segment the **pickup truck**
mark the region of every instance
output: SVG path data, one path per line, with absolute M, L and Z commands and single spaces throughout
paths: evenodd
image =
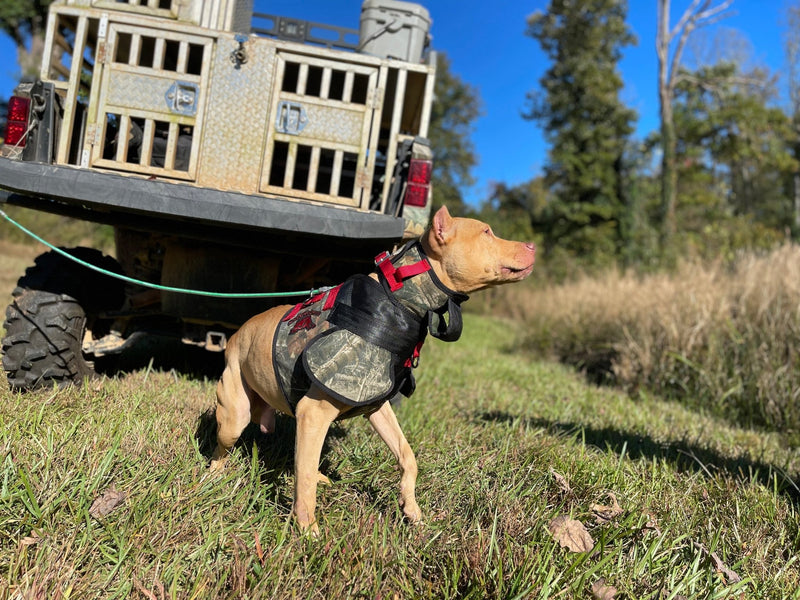
M 293 302 L 288 292 L 318 289 L 370 268 L 371 257 L 421 233 L 431 211 L 432 152 L 428 140 L 435 73 L 435 54 L 429 48 L 430 14 L 418 4 L 393 0 L 365 0 L 357 30 L 253 12 L 252 0 L 56 0 L 49 9 L 44 56 L 38 78 L 20 83 L 9 100 L 5 138 L 0 151 L 0 209 L 4 203 L 114 226 L 116 247 L 113 258 L 90 248 L 54 249 L 39 256 L 20 278 L 6 313 L 2 363 L 11 387 L 24 390 L 44 385 L 67 384 L 92 375 L 95 358 L 121 352 L 141 335 L 169 335 L 211 351 L 223 351 L 230 334 L 249 317 L 275 304 Z

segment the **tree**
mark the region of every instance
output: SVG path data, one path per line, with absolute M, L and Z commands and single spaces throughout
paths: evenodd
M 565 247 L 576 254 L 613 258 L 620 248 L 623 175 L 623 154 L 636 114 L 620 102 L 619 95 L 623 83 L 617 68 L 623 46 L 636 43 L 625 21 L 628 5 L 622 0 L 552 0 L 546 12 L 538 11 L 529 16 L 527 35 L 537 40 L 552 63 L 540 82 L 542 92 L 528 94 L 531 109 L 525 117 L 540 121 L 550 146 L 548 163 L 545 167 L 545 177 L 554 197 L 546 208 L 548 237 L 545 248 Z
M 509 186 L 504 183 L 494 183 L 488 200 L 483 203 L 478 216 L 492 225 L 496 234 L 503 238 L 523 240 L 532 240 L 544 231 L 542 224 L 542 218 L 547 196 L 547 192 L 543 178 L 537 177 L 529 181 L 515 186 Z
M 52 0 L 3 0 L 0 4 L 0 28 L 14 41 L 17 51 L 17 62 L 23 75 L 37 74 L 40 65 L 44 48 L 44 39 L 48 10 Z
M 785 15 L 786 19 L 786 24 L 784 36 L 784 44 L 787 61 L 788 71 L 790 106 L 790 114 L 793 126 L 793 132 L 791 144 L 794 158 L 800 162 L 800 3 L 787 6 Z M 792 197 L 792 224 L 791 228 L 794 239 L 800 238 L 800 173 L 795 172 L 792 177 L 790 186 Z
M 741 74 L 738 65 L 722 62 L 691 73 L 685 72 L 675 90 L 673 109 L 676 134 L 676 171 L 680 174 L 678 186 L 680 191 L 676 211 L 680 216 L 684 232 L 708 242 L 710 227 L 720 236 L 727 237 L 737 217 L 780 233 L 791 224 L 791 208 L 784 191 L 786 178 L 798 168 L 789 145 L 792 135 L 790 120 L 783 111 L 770 103 L 776 96 L 773 77 L 762 68 Z M 747 244 L 759 242 L 751 236 L 740 241 Z M 777 234 L 766 234 L 771 240 Z
M 470 136 L 473 130 L 473 123 L 481 113 L 481 102 L 477 90 L 452 73 L 447 55 L 440 52 L 437 56 L 437 74 L 434 93 L 435 99 L 432 108 L 429 136 L 434 153 L 433 187 L 434 191 L 434 210 L 445 203 L 451 213 L 457 215 L 464 214 L 466 210 L 461 190 L 474 182 L 471 171 L 478 161 Z
M 658 18 L 656 40 L 656 45 L 658 64 L 658 88 L 660 111 L 660 128 L 662 148 L 660 237 L 662 252 L 669 256 L 673 249 L 676 224 L 675 210 L 677 198 L 676 138 L 673 114 L 673 103 L 676 87 L 681 80 L 680 64 L 683 52 L 690 35 L 698 27 L 709 25 L 724 17 L 733 0 L 726 0 L 712 7 L 712 0 L 692 0 L 674 28 L 670 29 L 670 0 L 658 0 Z M 670 58 L 670 51 L 674 42 L 675 47 Z

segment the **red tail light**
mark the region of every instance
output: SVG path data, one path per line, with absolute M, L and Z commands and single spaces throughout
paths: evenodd
M 30 99 L 18 96 L 12 96 L 9 100 L 7 114 L 7 124 L 4 142 L 10 145 L 25 146 L 25 134 L 28 127 L 28 123 L 30 104 Z
M 430 185 L 432 173 L 432 161 L 428 160 L 423 160 L 411 159 L 409 167 L 409 173 L 408 178 L 409 182 Z
M 427 205 L 429 195 L 432 172 L 432 161 L 428 160 L 424 160 L 412 159 L 409 164 L 408 181 L 404 200 L 404 204 L 410 206 L 423 207 Z

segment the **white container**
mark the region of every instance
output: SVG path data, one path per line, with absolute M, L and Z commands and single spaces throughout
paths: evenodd
M 359 50 L 364 53 L 385 58 L 392 58 L 417 63 L 421 61 L 423 51 L 428 44 L 431 19 L 428 10 L 416 3 L 394 0 L 365 0 L 362 5 L 359 36 Z

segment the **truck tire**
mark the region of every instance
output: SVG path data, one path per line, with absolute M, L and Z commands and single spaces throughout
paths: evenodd
M 124 288 L 121 282 L 75 263 L 55 252 L 47 252 L 36 258 L 35 265 L 27 270 L 12 293 L 14 300 L 7 308 L 5 326 L 6 334 L 2 342 L 3 355 L 2 362 L 10 386 L 15 389 L 26 390 L 55 384 L 63 386 L 94 375 L 93 364 L 85 359 L 81 348 L 88 320 L 102 310 L 112 310 L 120 307 L 124 299 Z M 120 272 L 119 266 L 114 259 L 103 255 L 99 251 L 86 248 L 74 248 L 67 252 L 82 260 L 114 272 Z
M 86 314 L 76 300 L 67 295 L 17 287 L 13 292 L 14 302 L 6 309 L 6 336 L 3 340 L 3 354 L 2 363 L 10 386 L 15 389 L 29 389 L 56 384 L 62 386 L 94 375 L 93 367 L 84 359 L 81 349 L 86 322 Z

